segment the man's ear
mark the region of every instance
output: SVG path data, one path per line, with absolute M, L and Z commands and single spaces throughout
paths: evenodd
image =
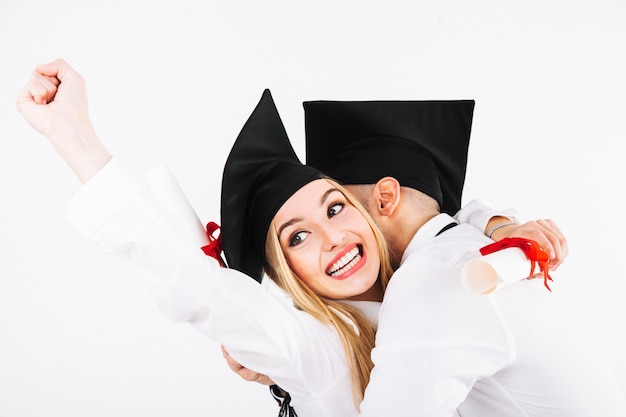
M 396 210 L 400 202 L 400 184 L 394 177 L 384 177 L 375 184 L 373 190 L 374 197 L 376 200 L 376 206 L 379 214 L 383 216 L 391 216 Z

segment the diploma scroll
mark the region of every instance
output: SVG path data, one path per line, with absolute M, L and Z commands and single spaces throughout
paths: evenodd
M 530 262 L 522 249 L 515 247 L 511 247 L 476 258 L 470 260 L 462 267 L 461 277 L 462 283 L 466 289 L 472 293 L 479 295 L 487 295 L 493 293 L 496 289 L 505 287 L 513 283 L 529 277 L 530 267 Z
M 185 194 L 169 168 L 165 165 L 159 165 L 150 170 L 144 175 L 144 179 L 150 189 L 160 201 L 178 220 L 176 233 L 192 248 L 197 249 L 200 253 L 200 248 L 209 243 L 206 230 Z

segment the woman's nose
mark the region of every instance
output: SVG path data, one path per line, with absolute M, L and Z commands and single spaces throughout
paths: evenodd
M 339 229 L 333 228 L 328 228 L 324 231 L 325 239 L 325 249 L 329 251 L 340 245 L 345 242 L 346 235 L 345 231 Z

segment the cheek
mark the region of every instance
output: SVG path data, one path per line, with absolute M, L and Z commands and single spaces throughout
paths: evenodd
M 372 262 L 380 264 L 380 255 L 378 251 L 378 247 L 374 233 L 369 224 L 365 219 L 361 218 L 360 229 L 361 235 L 368 247 L 368 256 Z
M 304 253 L 291 254 L 288 256 L 286 256 L 287 262 L 290 267 L 295 274 L 305 283 L 310 286 L 312 280 L 311 275 L 312 271 L 316 270 L 314 266 L 313 260 L 309 253 L 303 252 Z
M 359 229 L 360 234 L 368 239 L 372 240 L 376 239 L 374 237 L 374 233 L 370 227 L 369 223 L 367 221 L 364 217 L 359 214 L 359 215 L 354 218 L 353 223 L 356 226 L 354 227 Z

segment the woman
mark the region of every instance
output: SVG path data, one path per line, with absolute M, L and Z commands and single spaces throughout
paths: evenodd
M 142 180 L 133 176 L 100 142 L 90 122 L 83 79 L 61 59 L 39 67 L 18 98 L 18 108 L 33 127 L 46 136 L 84 185 L 70 203 L 70 215 L 76 227 L 107 250 L 131 262 L 147 281 L 164 313 L 174 320 L 187 322 L 228 349 L 233 358 L 248 368 L 267 375 L 289 393 L 300 416 L 356 415 L 372 366 L 369 350 L 373 347 L 377 302 L 381 300 L 391 270 L 384 240 L 363 208 L 338 185 L 313 168 L 301 164 L 291 146 L 269 92 L 265 93 L 236 140 L 224 169 L 222 188 L 222 239 L 229 268 L 221 268 L 219 262 L 200 253 L 190 251 L 177 232 L 178 220 L 165 208 Z M 279 297 L 258 285 L 264 272 L 291 297 Z
M 237 139 L 224 169 L 222 208 L 222 236 L 225 254 L 230 268 L 224 268 L 201 251 L 191 252 L 179 236 L 177 221 L 162 205 L 142 180 L 133 176 L 117 157 L 113 157 L 98 139 L 89 120 L 84 84 L 81 76 L 61 59 L 39 68 L 18 98 L 18 108 L 31 125 L 46 136 L 83 185 L 70 202 L 70 217 L 79 230 L 105 248 L 135 265 L 152 290 L 162 311 L 173 320 L 188 322 L 216 341 L 227 346 L 232 356 L 247 366 L 265 373 L 289 392 L 300 416 L 355 415 L 371 366 L 369 355 L 374 339 L 374 327 L 364 313 L 349 304 L 336 300 L 353 298 L 357 304 L 381 300 L 385 283 L 391 273 L 383 240 L 361 207 L 318 171 L 301 164 L 292 149 L 270 95 L 266 92 Z M 264 289 L 259 283 L 265 266 L 272 278 L 293 297 L 293 302 Z M 307 267 L 298 278 L 291 272 L 289 265 L 301 263 Z M 294 205 L 316 208 L 292 214 Z M 345 265 L 347 255 L 352 256 L 353 264 Z

